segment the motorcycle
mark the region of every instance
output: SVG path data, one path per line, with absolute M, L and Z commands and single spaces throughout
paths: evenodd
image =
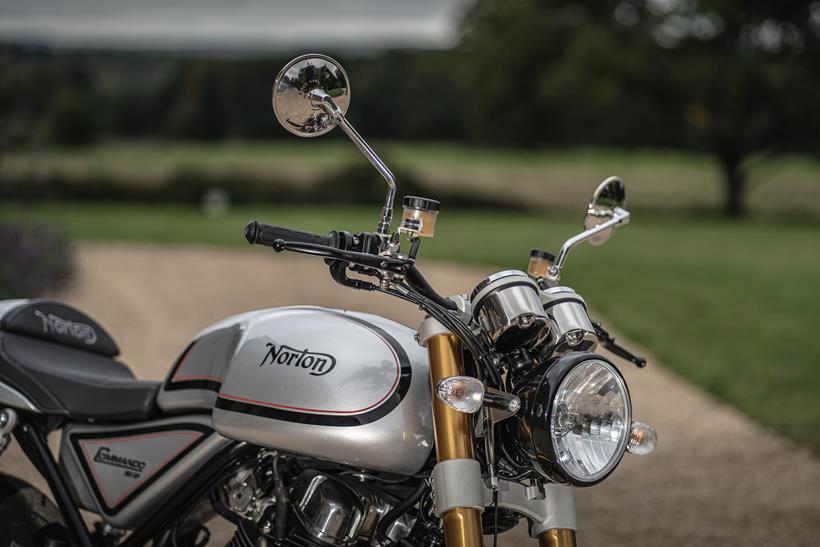
M 387 192 L 375 232 L 317 234 L 251 221 L 244 229 L 248 243 L 322 258 L 334 280 L 347 288 L 388 294 L 425 311 L 426 317 L 416 330 L 372 314 L 307 306 L 264 309 L 227 318 L 202 330 L 179 355 L 163 383 L 139 380 L 117 357 L 118 345 L 104 328 L 80 310 L 52 300 L 9 300 L 0 302 L 0 454 L 13 436 L 48 483 L 54 502 L 30 485 L 8 475 L 0 475 L 0 534 L 10 545 L 201 546 L 210 539 L 206 523 L 218 514 L 234 526 L 230 546 L 422 546 L 477 547 L 527 519 L 531 536 L 543 546 L 575 546 L 576 520 L 574 490 L 600 483 L 616 468 L 625 452 L 644 455 L 655 449 L 656 435 L 650 425 L 632 420 L 631 400 L 624 378 L 611 360 L 595 351 L 601 346 L 642 367 L 647 362 L 622 347 L 588 315 L 584 298 L 559 282 L 569 251 L 584 240 L 598 246 L 629 220 L 623 182 L 615 176 L 604 181 L 591 196 L 583 231 L 565 242 L 557 255 L 534 249 L 526 271 L 508 270 L 488 276 L 468 294 L 443 297 L 428 283 L 416 264 L 423 238 L 434 237 L 440 203 L 428 198 L 405 196 L 399 227 L 392 231 L 396 178 L 345 117 L 351 94 L 347 74 L 333 59 L 318 54 L 296 57 L 277 75 L 271 96 L 274 113 L 285 129 L 301 137 L 317 137 L 339 126 L 386 180 Z M 57 458 L 48 448 L 47 436 L 61 432 Z M 86 526 L 81 508 L 100 518 L 92 531 Z

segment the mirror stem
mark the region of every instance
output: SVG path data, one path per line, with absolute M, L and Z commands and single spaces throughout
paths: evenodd
M 554 264 L 549 268 L 547 280 L 552 286 L 556 285 L 560 279 L 562 269 L 570 250 L 579 244 L 589 239 L 599 233 L 618 225 L 628 223 L 631 214 L 626 210 L 617 206 L 613 211 L 614 215 L 612 219 L 574 236 L 565 241 Z
M 396 189 L 395 177 L 393 173 L 364 140 L 342 114 L 337 122 L 342 129 L 350 138 L 361 152 L 371 163 L 381 175 L 384 179 L 388 187 L 386 198 L 380 216 L 377 232 L 383 235 L 389 235 L 391 227 L 393 212 L 393 207 Z
M 319 105 L 326 113 L 330 115 L 363 154 L 383 177 L 388 187 L 386 198 L 380 216 L 377 232 L 385 236 L 389 235 L 392 222 L 394 200 L 396 188 L 395 177 L 393 173 L 359 134 L 326 92 L 315 88 L 310 93 L 310 99 Z

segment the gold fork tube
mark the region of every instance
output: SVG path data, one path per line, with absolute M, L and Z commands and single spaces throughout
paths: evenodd
M 437 334 L 427 339 L 431 382 L 433 389 L 433 415 L 437 461 L 441 462 L 452 459 L 474 458 L 470 416 L 452 409 L 440 401 L 435 394 L 436 387 L 442 379 L 452 376 L 464 375 L 460 340 L 453 334 Z M 446 547 L 482 547 L 483 543 L 482 535 L 481 514 L 477 508 L 453 508 L 443 514 L 443 521 Z
M 442 461 L 474 457 L 470 416 L 465 413 L 459 412 L 451 408 L 438 399 L 433 392 L 433 412 L 437 460 Z M 430 367 L 431 382 L 434 392 L 437 385 L 442 379 L 453 376 L 463 375 L 463 367 L 461 353 L 461 343 L 455 335 L 449 334 L 440 334 L 430 338 L 427 343 Z
M 539 547 L 576 547 L 575 531 L 571 529 L 557 529 L 551 529 L 546 531 L 539 536 Z

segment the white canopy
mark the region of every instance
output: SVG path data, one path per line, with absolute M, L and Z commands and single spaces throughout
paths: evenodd
M 456 41 L 458 20 L 465 6 L 474 0 L 122 0 L 0 0 L 0 43 L 28 43 L 62 47 L 211 51 L 279 51 L 303 49 L 307 47 L 330 47 L 336 49 L 381 49 L 397 47 L 445 48 Z

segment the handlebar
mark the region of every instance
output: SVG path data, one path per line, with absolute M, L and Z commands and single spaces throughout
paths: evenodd
M 328 236 L 251 221 L 245 227 L 245 236 L 249 243 L 270 247 L 277 252 L 290 251 L 317 256 L 333 261 L 338 260 L 370 268 L 379 269 L 400 273 L 406 272 L 413 265 L 413 260 L 380 255 L 362 251 L 366 237 L 353 238 L 345 232 L 331 232 Z M 358 246 L 353 244 L 354 240 L 358 241 Z
M 391 257 L 340 249 L 335 247 L 276 239 L 272 245 L 273 250 L 277 252 L 290 251 L 322 257 L 333 260 L 338 260 L 371 268 L 385 270 L 398 273 L 404 273 L 412 267 L 412 261 Z
M 333 232 L 326 236 L 263 223 L 252 220 L 245 227 L 245 237 L 249 243 L 271 247 L 275 252 L 290 251 L 324 257 L 335 280 L 341 284 L 360 289 L 374 290 L 378 287 L 371 283 L 349 278 L 345 273 L 346 266 L 341 266 L 338 262 L 347 263 L 360 267 L 391 272 L 406 276 L 407 283 L 417 291 L 445 309 L 453 311 L 457 309 L 455 303 L 439 295 L 415 267 L 413 258 L 388 256 L 361 251 L 375 247 L 366 242 L 368 234 L 361 234 L 354 236 L 346 232 Z
M 278 226 L 265 224 L 252 220 L 245 227 L 245 237 L 250 244 L 257 244 L 271 247 L 276 240 L 281 240 L 299 243 L 305 243 L 330 247 L 335 246 L 334 238 L 329 235 L 324 235 L 296 230 Z

